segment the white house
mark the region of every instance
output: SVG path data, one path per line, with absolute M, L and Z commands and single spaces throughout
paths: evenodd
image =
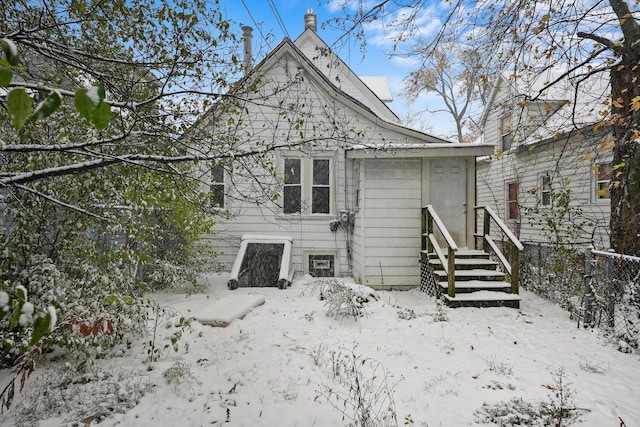
M 249 251 L 255 268 L 266 270 L 282 257 L 282 247 L 290 244 L 290 265 L 295 273 L 334 277 L 347 276 L 375 288 L 408 289 L 420 285 L 423 206 L 431 204 L 460 248 L 473 244 L 476 183 L 476 157 L 493 153 L 493 146 L 482 144 L 461 144 L 449 142 L 402 125 L 385 103 L 391 100 L 388 82 L 382 77 L 360 78 L 333 52 L 317 33 L 314 13 L 310 10 L 305 17 L 305 31 L 294 41 L 285 39 L 247 73 L 224 101 L 214 107 L 202 121 L 202 127 L 210 131 L 208 150 L 219 152 L 222 160 L 212 166 L 211 177 L 214 203 L 219 211 L 213 232 L 204 239 L 215 248 L 219 259 L 231 271 L 239 252 L 246 256 Z M 274 243 L 260 248 L 241 245 L 242 235 L 258 241 Z M 250 29 L 245 28 L 246 52 L 250 52 Z
M 612 141 L 607 129 L 599 127 L 609 90 L 606 80 L 596 76 L 565 78 L 558 81 L 559 72 L 550 71 L 534 76 L 502 74 L 497 78 L 481 120 L 484 143 L 496 145 L 495 152 L 490 156 L 478 158 L 477 166 L 478 204 L 492 206 L 522 242 L 594 245 L 603 248 L 609 248 L 609 231 L 610 204 L 608 189 L 611 175 Z

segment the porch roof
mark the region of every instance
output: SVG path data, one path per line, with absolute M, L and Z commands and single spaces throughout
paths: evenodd
M 346 154 L 347 158 L 410 158 L 425 157 L 429 158 L 442 157 L 478 157 L 494 154 L 495 146 L 490 144 L 476 143 L 425 143 L 419 144 L 397 143 L 388 143 L 380 146 L 362 145 L 356 145 L 351 147 L 346 150 Z

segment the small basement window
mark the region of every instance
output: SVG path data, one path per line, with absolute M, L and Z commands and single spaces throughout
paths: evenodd
M 310 254 L 308 257 L 308 270 L 309 274 L 313 277 L 335 277 L 335 256 L 327 254 Z

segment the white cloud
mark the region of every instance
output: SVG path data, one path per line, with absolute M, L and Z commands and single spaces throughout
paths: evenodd
M 419 38 L 428 38 L 436 34 L 441 27 L 442 23 L 438 11 L 432 7 L 418 9 L 412 8 L 402 8 L 395 11 L 391 14 L 383 16 L 376 20 L 365 24 L 363 27 L 367 35 L 368 42 L 378 47 L 390 49 L 398 42 L 403 44 L 407 43 L 413 45 Z

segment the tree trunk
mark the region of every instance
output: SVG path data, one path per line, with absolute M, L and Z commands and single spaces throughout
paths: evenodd
M 640 153 L 638 149 L 638 145 L 640 138 L 640 111 L 633 109 L 633 98 L 640 97 L 640 51 L 634 44 L 634 40 L 625 40 L 625 45 L 621 52 L 620 63 L 614 66 L 611 71 L 613 134 L 615 141 L 613 163 L 611 198 L 611 246 L 617 252 L 632 255 L 640 255 Z

